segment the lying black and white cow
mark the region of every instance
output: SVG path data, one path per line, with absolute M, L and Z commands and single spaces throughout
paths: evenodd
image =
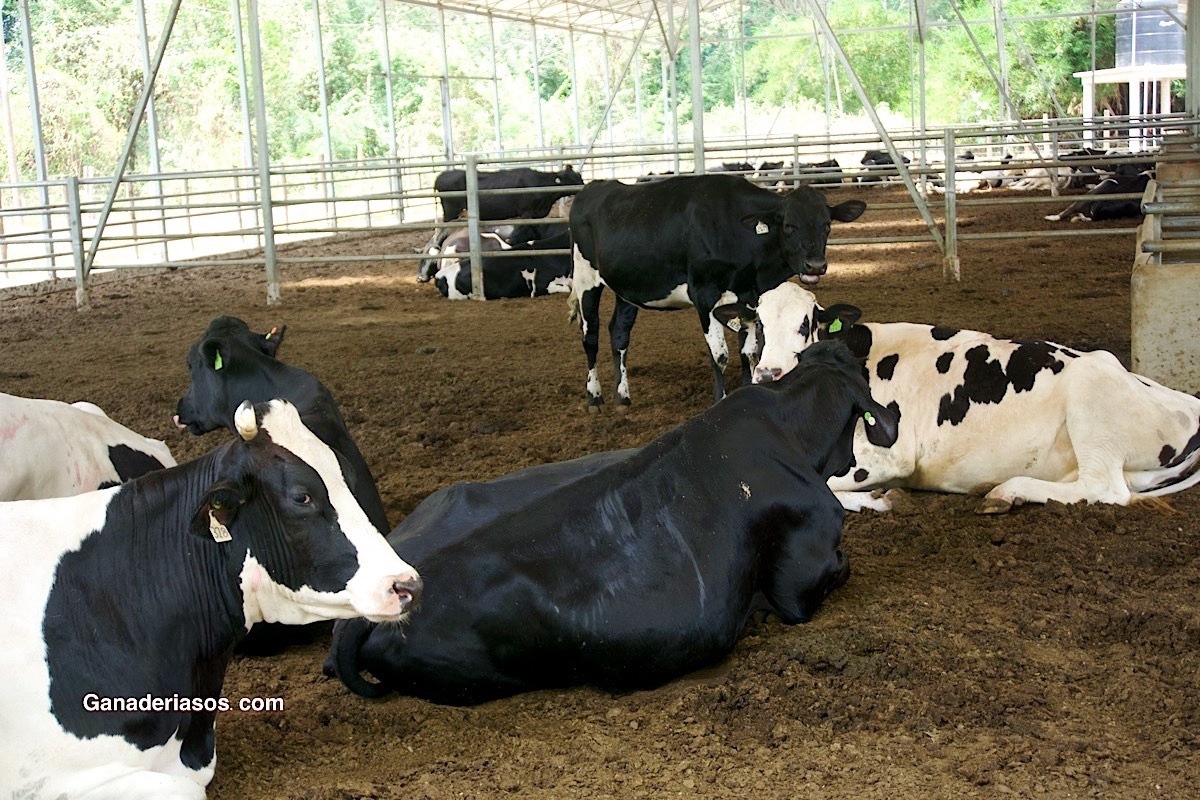
M 427 282 L 443 264 L 459 260 L 470 250 L 469 233 L 465 227 L 454 231 L 441 240 L 441 233 L 435 233 L 423 251 L 426 257 L 418 262 L 418 281 Z M 514 229 L 512 225 L 496 226 L 488 226 L 480 225 L 480 247 L 484 253 L 510 248 Z
M 275 398 L 285 399 L 297 407 L 306 425 L 347 462 L 349 486 L 370 520 L 382 534 L 390 530 L 383 504 L 367 463 L 349 433 L 343 417 L 331 393 L 314 375 L 300 368 L 283 363 L 276 358 L 287 327 L 273 329 L 265 334 L 254 333 L 243 320 L 222 315 L 212 321 L 203 335 L 189 349 L 187 360 L 191 383 L 178 403 L 174 423 L 197 436 L 224 427 L 232 430 L 233 414 L 243 400 L 262 402 Z
M 832 220 L 848 222 L 858 218 L 867 206 L 860 200 L 848 200 L 831 207 L 820 192 L 805 186 L 782 196 L 731 175 L 678 176 L 657 182 L 628 185 L 613 180 L 591 182 L 576 196 L 569 220 L 576 248 L 571 299 L 572 317 L 580 320 L 588 371 L 586 390 L 591 408 L 603 402 L 595 364 L 599 345 L 599 305 L 604 286 L 609 286 L 617 297 L 609 328 L 616 378 L 618 404 L 630 404 L 626 362 L 630 334 L 639 308 L 671 311 L 694 305 L 708 346 L 717 400 L 725 395 L 723 371 L 729 356 L 722 327 L 711 318 L 712 308 L 734 298 L 753 305 L 759 295 L 795 274 L 814 284 L 827 269 L 826 246 Z M 748 378 L 748 364 L 743 357 L 744 378 Z
M 538 251 L 554 249 L 571 250 L 571 239 L 569 231 L 564 230 L 556 236 L 506 248 L 509 255 L 492 257 L 484 256 L 482 264 L 485 296 L 488 300 L 508 298 L 534 297 L 570 292 L 573 260 L 570 254 L 546 255 Z M 468 299 L 474 291 L 470 260 L 465 258 L 440 268 L 435 276 L 435 286 L 443 296 L 453 300 Z
M 1088 191 L 1086 195 L 1058 214 L 1048 215 L 1044 218 L 1051 221 L 1097 221 L 1129 217 L 1138 217 L 1142 215 L 1141 198 L 1105 199 L 1105 195 L 1143 193 L 1153 176 L 1153 172 L 1147 171 L 1131 176 L 1107 178 Z
M 41 499 L 67 496 L 110 487 L 153 470 L 174 466 L 176 462 L 164 442 L 142 436 L 112 420 L 96 405 L 84 402 L 69 404 L 53 400 L 24 398 L 0 393 L 0 501 Z
M 203 798 L 215 766 L 214 720 L 222 702 L 222 683 L 233 645 L 251 626 L 263 620 L 291 623 L 360 616 L 382 622 L 402 621 L 420 597 L 420 579 L 376 531 L 349 490 L 337 455 L 307 429 L 291 404 L 277 401 L 257 406 L 243 405 L 235 416 L 239 436 L 194 462 L 150 474 L 115 488 L 64 498 L 0 504 L 0 560 L 6 571 L 0 627 L 0 778 L 6 796 L 36 798 Z
M 288 401 L 298 408 L 305 425 L 335 451 L 344 464 L 347 482 L 356 499 L 381 535 L 391 529 L 371 471 L 349 432 L 332 394 L 313 374 L 277 360 L 276 356 L 287 327 L 261 334 L 251 331 L 243 320 L 225 316 L 215 318 L 201 338 L 188 349 L 187 362 L 191 378 L 190 386 L 178 403 L 174 423 L 197 436 L 222 427 L 233 430 L 233 415 L 241 401 L 262 402 L 277 397 Z M 239 651 L 257 655 L 270 655 L 289 646 L 307 642 L 328 626 L 288 627 L 263 624 L 239 644 Z
M 810 348 L 797 371 L 776 388 L 747 387 L 641 448 L 530 468 L 488 483 L 455 485 L 428 497 L 388 538 L 402 557 L 419 568 L 427 590 L 421 610 L 404 629 L 356 620 L 337 625 L 331 657 L 339 675 L 354 691 L 371 696 L 394 690 L 443 703 L 473 703 L 532 689 L 583 683 L 621 691 L 655 686 L 727 656 L 760 594 L 787 624 L 805 622 L 848 576 L 848 562 L 839 549 L 844 512 L 824 482 L 848 464 L 855 421 L 865 415 L 880 446 L 895 440 L 895 415 L 870 399 L 859 362 L 837 343 Z M 376 686 L 359 675 L 364 669 L 383 682 Z
M 755 374 L 756 382 L 776 379 L 796 365 L 796 357 L 819 338 L 831 336 L 846 342 L 857 356 L 865 358 L 873 397 L 900 412 L 899 441 L 887 450 L 872 445 L 859 429 L 854 442 L 855 465 L 829 482 L 847 509 L 890 507 L 886 497 L 872 497 L 872 490 L 900 487 L 960 493 L 987 493 L 979 511 L 1000 514 L 1021 503 L 1047 501 L 1128 504 L 1132 499 L 1178 492 L 1200 481 L 1200 400 L 1127 371 L 1110 352 L 1079 352 L 1051 342 L 998 339 L 984 333 L 905 323 L 855 323 L 859 309 L 844 304 L 822 310 L 811 293 L 789 282 L 761 296 L 756 314 L 746 307 L 731 306 L 715 311 L 720 318 L 736 320 L 733 326 L 756 325 L 763 350 Z
M 882 182 L 897 174 L 897 169 L 891 155 L 885 150 L 867 150 L 860 162 L 865 168 L 865 172 L 860 173 L 857 178 L 859 183 L 873 183 Z M 901 162 L 908 165 L 911 159 L 901 154 Z

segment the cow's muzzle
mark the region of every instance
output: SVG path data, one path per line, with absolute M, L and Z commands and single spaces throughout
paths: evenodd
M 782 368 L 768 368 L 760 367 L 755 370 L 752 380 L 754 384 L 771 383 L 778 379 L 783 373 Z

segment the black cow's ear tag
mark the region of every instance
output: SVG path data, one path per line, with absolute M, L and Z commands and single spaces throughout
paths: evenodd
M 743 326 L 742 320 L 738 317 L 731 317 L 725 324 L 727 328 L 734 332 L 739 332 L 742 330 Z
M 828 325 L 828 332 L 832 334 L 839 332 L 842 328 L 842 322 L 840 318 L 836 318 Z M 873 419 L 868 412 L 866 416 L 873 425 Z
M 219 350 L 214 354 L 214 361 L 213 366 L 214 370 L 218 371 L 223 368 L 223 362 L 222 357 Z
M 768 233 L 770 229 L 767 223 L 759 220 L 755 227 L 755 234 L 762 235 Z
M 214 500 L 210 503 L 209 520 L 209 531 L 214 541 L 219 542 L 226 542 L 231 541 L 232 537 L 227 527 L 217 518 L 216 511 L 221 509 L 223 505 L 220 501 Z
M 869 412 L 864 412 L 863 417 L 864 420 L 867 425 L 872 426 L 876 425 L 876 420 L 872 413 L 868 411 Z

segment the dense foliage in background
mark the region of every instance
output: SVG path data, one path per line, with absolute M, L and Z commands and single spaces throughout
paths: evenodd
M 667 64 L 660 45 L 645 41 L 619 90 L 609 120 L 602 119 L 606 100 L 628 58 L 632 39 L 575 35 L 543 27 L 537 30 L 538 81 L 535 87 L 534 42 L 529 25 L 496 21 L 494 55 L 486 18 L 446 14 L 454 151 L 536 148 L 599 141 L 669 140 L 673 115 L 684 126 L 691 112 L 686 39 L 676 55 L 680 73 L 674 98 L 662 96 Z M 320 8 L 332 159 L 390 155 L 381 12 L 386 12 L 396 147 L 400 156 L 443 152 L 441 33 L 436 12 L 426 8 L 375 0 L 322 0 Z M 51 175 L 112 171 L 141 88 L 143 59 L 134 0 L 31 0 L 31 16 L 44 136 Z M 728 5 L 704 20 L 703 77 L 707 134 L 749 136 L 798 132 L 799 119 L 843 118 L 861 112 L 861 104 L 830 51 L 814 36 L 814 21 L 757 1 Z M 183 5 L 157 85 L 155 106 L 162 170 L 225 168 L 246 165 L 254 146 L 244 121 L 239 62 L 230 0 L 189 0 Z M 312 0 L 261 0 L 260 9 L 271 156 L 275 161 L 317 161 L 326 158 Z M 1079 113 L 1080 84 L 1070 73 L 1093 68 L 1092 23 L 1085 16 L 1049 16 L 1092 6 L 1079 0 L 1004 0 L 1006 17 L 1043 15 L 1042 19 L 1005 24 L 1010 96 L 1020 117 Z M 988 0 L 958 0 L 957 9 L 971 24 L 972 41 L 948 0 L 929 0 L 926 121 L 929 125 L 1003 118 L 1006 114 L 987 66 L 998 59 L 991 4 Z M 911 3 L 906 0 L 829 0 L 828 16 L 873 102 L 910 121 L 918 119 L 917 46 L 909 30 Z M 25 66 L 15 0 L 4 0 L 4 31 L 12 128 L 21 179 L 33 178 L 33 150 Z M 1100 17 L 1095 28 L 1094 66 L 1113 66 L 1113 17 Z M 147 0 L 150 52 L 157 45 L 168 3 Z M 131 170 L 150 171 L 144 131 Z M 569 54 L 573 44 L 578 69 L 572 76 Z

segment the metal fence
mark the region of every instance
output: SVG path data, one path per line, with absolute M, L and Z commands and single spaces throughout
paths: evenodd
M 310 262 L 409 261 L 424 257 L 416 252 L 310 257 L 281 246 L 339 235 L 407 231 L 468 225 L 481 193 L 473 179 L 467 189 L 468 219 L 438 224 L 434 178 L 445 169 L 465 166 L 468 171 L 526 166 L 555 170 L 572 163 L 587 178 L 635 178 L 648 172 L 694 172 L 692 150 L 633 146 L 598 149 L 561 148 L 520 156 L 482 153 L 455 165 L 439 159 L 389 159 L 271 166 L 269 191 L 262 191 L 258 169 L 124 176 L 110 215 L 102 214 L 111 179 L 71 177 L 38 183 L 0 184 L 0 282 L 59 279 L 58 286 L 75 289 L 78 305 L 87 306 L 87 282 L 92 272 L 182 268 L 194 265 L 258 266 L 267 270 L 269 301 L 278 298 L 278 264 Z M 892 132 L 892 142 L 909 163 L 863 167 L 862 152 L 880 147 L 881 139 L 872 134 L 707 142 L 705 147 L 706 169 L 728 162 L 753 165 L 747 177 L 765 185 L 897 180 L 909 189 L 909 201 L 872 207 L 911 210 L 923 219 L 927 231 L 914 236 L 833 238 L 829 245 L 927 241 L 942 251 L 947 280 L 959 279 L 959 242 L 982 239 L 1112 235 L 1132 232 L 1136 227 L 963 233 L 956 229 L 960 206 L 1063 203 L 1058 196 L 1068 177 L 1079 168 L 1161 160 L 1157 148 L 1133 152 L 1120 147 L 1130 142 L 1155 144 L 1167 135 L 1197 136 L 1198 120 L 1178 114 L 1139 118 L 1057 119 L 952 127 L 928 132 Z M 1009 186 L 1021 175 L 1039 189 L 1017 196 L 995 197 L 964 193 L 965 175 L 987 174 Z M 1079 157 L 1079 148 L 1101 142 L 1110 148 L 1104 155 Z M 770 175 L 757 170 L 763 161 L 785 162 Z M 802 166 L 836 158 L 840 169 Z M 470 248 L 478 260 L 477 231 Z M 1195 158 L 1195 151 L 1170 157 Z

